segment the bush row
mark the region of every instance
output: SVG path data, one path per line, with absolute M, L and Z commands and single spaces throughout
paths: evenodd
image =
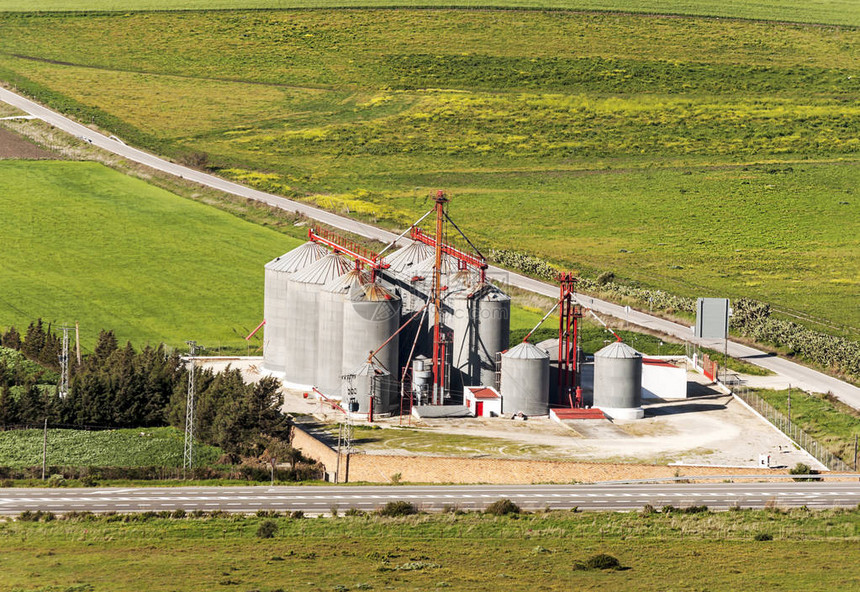
M 799 355 L 818 365 L 841 372 L 854 379 L 860 379 L 860 343 L 855 341 L 813 330 L 793 322 L 772 317 L 770 305 L 756 300 L 742 298 L 735 301 L 733 305 L 734 312 L 731 323 L 734 330 L 757 341 L 788 349 L 789 355 Z M 696 313 L 696 299 L 678 296 L 657 290 L 625 285 L 613 281 L 612 273 L 602 273 L 597 279 L 579 278 L 578 286 L 583 291 L 595 293 L 614 299 L 631 299 L 645 305 L 670 313 L 679 312 Z M 490 256 L 493 261 L 499 264 L 554 283 L 561 269 L 538 257 L 510 250 L 492 250 Z
M 201 467 L 191 468 L 184 476 L 182 468 L 170 468 L 159 466 L 131 467 L 78 467 L 48 466 L 46 471 L 51 477 L 51 482 L 61 486 L 64 479 L 73 479 L 93 483 L 99 480 L 164 480 L 189 478 L 195 480 L 221 479 L 255 481 L 268 481 L 271 477 L 270 469 L 262 465 L 244 464 L 230 467 Z M 279 481 L 298 481 L 324 479 L 324 468 L 318 464 L 298 462 L 293 469 L 275 469 L 274 478 Z M 42 474 L 42 467 L 13 468 L 0 466 L 0 479 L 40 479 Z

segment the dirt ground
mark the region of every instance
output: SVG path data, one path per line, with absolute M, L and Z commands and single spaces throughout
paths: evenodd
M 51 159 L 56 157 L 52 153 L 37 146 L 28 140 L 17 134 L 4 128 L 0 127 L 0 159 Z
M 729 395 L 718 392 L 699 375 L 691 373 L 689 377 L 696 396 L 682 400 L 644 400 L 645 418 L 640 420 L 576 420 L 559 423 L 545 417 L 516 421 L 504 418 L 415 419 L 398 417 L 375 420 L 374 425 L 384 428 L 360 440 L 359 449 L 367 454 L 437 454 L 476 457 L 533 458 L 566 460 L 748 467 L 757 466 L 759 454 L 770 454 L 772 467 L 792 467 L 799 462 L 820 468 L 820 464 L 804 451 L 797 450 L 785 436 Z M 300 415 L 312 415 L 324 422 L 342 422 L 342 414 L 300 391 L 284 389 L 284 412 Z M 247 381 L 260 380 L 262 358 L 222 358 L 203 361 L 203 365 L 217 371 L 230 366 L 241 369 Z M 356 425 L 365 425 L 365 421 L 355 420 Z

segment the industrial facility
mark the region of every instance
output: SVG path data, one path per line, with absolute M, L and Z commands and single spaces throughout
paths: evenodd
M 558 310 L 559 338 L 535 345 L 526 340 L 509 347 L 511 298 L 486 278 L 487 260 L 448 215 L 446 195 L 438 191 L 433 208 L 398 238 L 408 244 L 397 249 L 397 240 L 377 254 L 331 232 L 310 228 L 307 242 L 265 265 L 265 282 L 263 370 L 280 378 L 286 386 L 314 393 L 354 416 L 380 417 L 410 413 L 432 416 L 547 416 L 552 408 L 586 411 L 593 404 L 620 418 L 642 417 L 640 402 L 642 356 L 621 342 L 610 345 L 595 356 L 593 401 L 586 401 L 581 387 L 582 352 L 578 346 L 578 324 L 583 312 L 574 300 L 575 276 L 561 274 L 559 300 L 540 323 Z

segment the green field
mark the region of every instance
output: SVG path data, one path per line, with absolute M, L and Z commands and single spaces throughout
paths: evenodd
M 16 325 L 21 332 L 38 316 L 55 323 L 80 321 L 82 348 L 89 352 L 100 329 L 113 329 L 121 343 L 129 339 L 137 346 L 162 343 L 184 347 L 184 340 L 195 339 L 214 353 L 221 347 L 246 352 L 244 337 L 262 318 L 263 264 L 299 244 L 298 240 L 175 195 L 95 163 L 48 161 L 0 161 L 0 217 L 4 228 L 3 254 L 0 258 L 0 326 Z
M 174 427 L 157 428 L 125 429 L 97 431 L 90 431 L 63 429 L 48 429 L 48 466 L 95 467 L 146 467 L 150 466 L 181 467 L 183 458 L 184 435 Z M 0 432 L 0 466 L 15 468 L 42 466 L 43 430 L 13 430 Z M 195 461 L 198 466 L 207 466 L 214 463 L 222 454 L 221 449 L 198 443 L 195 447 Z
M 183 0 L 179 2 L 164 0 L 137 0 L 131 3 L 114 0 L 91 0 L 83 4 L 78 0 L 36 0 L 28 2 L 20 0 L 0 0 L 0 11 L 73 11 L 186 10 L 240 9 L 345 8 L 393 7 L 406 8 L 414 7 L 427 8 L 437 7 L 543 9 L 584 10 L 657 14 L 697 15 L 814 23 L 860 25 L 860 8 L 854 0 L 810 0 L 802 3 L 792 0 L 687 0 L 678 1 L 666 0 L 394 0 Z
M 259 539 L 254 535 L 265 518 L 252 517 L 171 519 L 148 516 L 77 517 L 46 522 L 0 522 L 0 591 L 153 591 L 242 590 L 307 592 L 373 590 L 542 591 L 596 590 L 645 591 L 827 590 L 848 591 L 860 585 L 855 566 L 860 557 L 858 512 L 791 510 L 684 514 L 594 513 L 552 512 L 500 517 L 470 514 L 381 518 L 375 516 L 328 519 L 276 519 L 277 531 L 272 539 Z M 599 553 L 607 553 L 619 559 L 622 570 L 576 570 L 574 564 Z M 753 540 L 759 533 L 774 537 L 770 542 Z
M 821 443 L 834 454 L 840 457 L 849 465 L 853 465 L 855 438 L 860 437 L 860 412 L 832 397 L 818 394 L 810 394 L 796 388 L 791 393 L 791 421 Z M 772 406 L 785 415 L 789 415 L 788 404 L 789 390 L 776 390 L 754 389 L 753 392 L 761 397 Z
M 747 296 L 772 303 L 779 312 L 802 313 L 852 337 L 860 334 L 860 311 L 854 301 L 860 281 L 860 205 L 854 196 L 860 181 L 860 36 L 858 29 L 697 18 L 653 18 L 633 15 L 527 11 L 340 10 L 0 16 L 0 76 L 44 101 L 136 144 L 181 159 L 189 153 L 206 153 L 210 167 L 226 177 L 386 225 L 401 226 L 426 210 L 426 197 L 433 188 L 446 188 L 453 198 L 452 213 L 482 245 L 529 251 L 590 275 L 609 269 L 622 278 L 689 296 Z

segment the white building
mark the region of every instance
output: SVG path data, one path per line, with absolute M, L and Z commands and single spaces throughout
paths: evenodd
M 495 388 L 479 386 L 473 386 L 464 388 L 464 402 L 467 408 L 474 417 L 500 417 L 502 408 L 502 401 L 501 396 Z

